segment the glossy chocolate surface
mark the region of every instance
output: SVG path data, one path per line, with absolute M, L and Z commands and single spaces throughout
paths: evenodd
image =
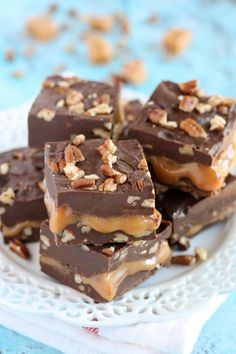
M 195 109 L 191 112 L 185 112 L 179 109 L 180 98 L 187 94 L 182 92 L 178 84 L 168 81 L 164 81 L 159 84 L 142 110 L 139 119 L 129 126 L 128 138 L 136 138 L 142 145 L 148 154 L 153 155 L 164 156 L 168 158 L 181 163 L 196 162 L 206 165 L 212 165 L 219 154 L 230 142 L 230 134 L 235 127 L 236 123 L 235 105 L 231 106 L 228 113 L 224 114 L 220 111 L 218 106 L 213 108 L 209 111 L 205 113 L 200 113 Z M 195 120 L 207 133 L 207 138 L 194 138 L 184 132 L 179 126 L 180 122 L 189 117 Z M 164 109 L 167 113 L 168 121 L 173 121 L 178 123 L 178 128 L 169 128 L 159 125 L 154 124 L 149 120 L 148 115 L 156 108 Z M 226 123 L 224 130 L 214 131 L 210 131 L 210 121 L 215 115 L 219 115 L 225 119 Z M 183 148 L 186 145 L 191 146 L 193 153 L 189 154 L 180 153 L 179 148 Z M 198 97 L 200 103 L 207 103 L 210 98 L 206 96 Z

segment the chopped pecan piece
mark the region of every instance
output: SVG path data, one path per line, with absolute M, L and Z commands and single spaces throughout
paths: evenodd
M 15 197 L 15 193 L 13 189 L 10 187 L 8 187 L 8 189 L 2 192 L 0 196 L 0 202 L 4 204 L 11 205 L 13 205 Z
M 80 178 L 84 177 L 85 172 L 73 164 L 67 164 L 64 168 L 64 172 L 67 177 L 68 178 L 73 181 L 74 181 Z
M 108 178 L 99 186 L 99 190 L 101 191 L 108 192 L 113 192 L 117 190 L 117 185 L 114 181 L 113 178 Z
M 199 80 L 193 80 L 185 82 L 179 84 L 179 86 L 182 92 L 185 93 L 189 94 L 191 95 L 196 93 L 198 89 L 199 84 Z
M 28 32 L 30 36 L 38 40 L 43 41 L 48 41 L 52 40 L 56 38 L 59 32 L 57 25 L 54 22 L 50 17 L 46 16 L 38 16 L 28 20 L 26 27 Z
M 222 117 L 219 115 L 215 115 L 210 121 L 210 130 L 213 131 L 219 131 L 224 130 L 224 128 L 226 124 L 226 120 Z
M 73 144 L 76 145 L 80 145 L 84 143 L 86 139 L 84 134 L 80 134 L 76 136 L 73 140 Z
M 195 254 L 197 258 L 198 259 L 202 261 L 206 261 L 208 257 L 208 253 L 207 253 L 206 249 L 205 249 L 201 247 L 196 247 L 195 250 Z
M 139 162 L 138 167 L 139 169 L 146 170 L 147 172 L 148 168 L 148 165 L 146 159 L 143 159 Z
M 43 88 L 46 89 L 52 88 L 55 87 L 55 82 L 52 80 L 48 79 L 44 81 L 42 85 Z
M 76 104 L 68 106 L 68 109 L 70 113 L 79 114 L 85 113 L 84 112 L 84 104 L 83 102 L 79 102 Z
M 196 256 L 192 255 L 180 255 L 178 256 L 172 256 L 171 261 L 172 264 L 181 265 L 190 266 L 195 264 L 197 259 L 196 260 Z
M 115 155 L 110 154 L 112 153 L 106 152 L 102 157 L 102 159 L 103 163 L 109 165 L 111 168 L 113 164 L 116 163 L 117 159 L 117 156 Z
M 41 110 L 37 113 L 37 117 L 41 119 L 43 119 L 48 122 L 50 122 L 55 116 L 55 111 L 47 108 L 45 108 Z
M 95 187 L 95 179 L 89 178 L 81 178 L 76 180 L 71 183 L 72 188 L 76 189 L 83 188 L 88 188 Z
M 114 253 L 115 248 L 112 246 L 108 248 L 103 248 L 101 252 L 103 254 L 107 255 L 108 256 L 112 256 Z
M 114 169 L 107 164 L 102 164 L 100 168 L 102 173 L 103 173 L 104 176 L 109 177 L 114 176 L 116 172 Z
M 82 101 L 83 99 L 83 94 L 80 92 L 76 90 L 70 90 L 66 96 L 66 97 L 65 101 L 68 106 L 75 105 Z
M 159 124 L 164 123 L 167 121 L 167 112 L 165 110 L 158 108 L 156 108 L 149 112 L 148 117 L 151 122 L 155 124 Z
M 58 163 L 59 170 L 62 174 L 66 165 L 65 161 L 66 160 L 62 159 L 61 159 Z
M 11 251 L 15 253 L 20 257 L 24 259 L 28 259 L 30 258 L 30 254 L 28 248 L 19 240 L 11 240 L 9 243 L 9 247 Z
M 77 146 L 71 145 L 70 144 L 66 146 L 64 154 L 65 154 L 65 160 L 66 164 L 75 164 L 76 162 L 80 162 L 85 160 L 85 159 L 81 151 Z
M 185 112 L 192 112 L 196 107 L 199 102 L 198 98 L 194 96 L 190 96 L 186 95 L 182 97 L 181 96 L 181 100 L 179 104 L 179 109 Z
M 10 166 L 8 162 L 3 162 L 5 163 L 0 164 L 0 175 L 6 175 L 9 171 Z
M 186 29 L 176 28 L 177 29 L 172 29 L 167 32 L 164 36 L 162 43 L 164 48 L 167 53 L 173 56 L 175 56 L 181 54 L 189 45 L 192 39 L 192 34 L 190 30 Z
M 111 16 L 99 16 L 101 17 L 95 16 L 93 16 L 88 19 L 89 24 L 93 29 L 101 31 L 106 32 L 110 31 L 113 25 L 113 20 Z
M 229 107 L 226 105 L 221 104 L 221 105 L 218 106 L 217 109 L 221 114 L 227 115 L 229 112 Z
M 201 114 L 207 113 L 208 112 L 212 110 L 212 106 L 206 103 L 198 103 L 195 108 L 196 108 L 197 111 Z
M 147 71 L 144 62 L 141 60 L 137 59 L 125 64 L 122 69 L 121 72 L 116 75 L 114 75 L 114 79 L 117 80 L 117 79 L 122 81 L 136 85 L 142 84 L 147 78 Z
M 99 36 L 92 35 L 88 35 L 90 36 L 87 36 L 87 42 L 89 53 L 89 58 L 91 63 L 94 64 L 104 64 L 108 63 L 112 60 L 114 53 L 113 54 L 113 49 L 109 41 Z
M 192 137 L 197 138 L 206 138 L 207 136 L 206 132 L 205 131 L 202 126 L 197 123 L 194 119 L 190 118 L 186 118 L 180 122 L 180 128 Z
M 86 115 L 87 114 L 91 116 L 102 115 L 110 114 L 113 110 L 113 108 L 106 103 L 102 103 L 97 105 L 96 106 L 91 108 L 86 111 Z
M 127 179 L 127 175 L 124 173 L 118 173 L 113 176 L 114 182 L 118 184 L 122 184 L 126 183 Z

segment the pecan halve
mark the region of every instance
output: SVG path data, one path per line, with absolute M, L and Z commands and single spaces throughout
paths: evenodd
M 73 145 L 70 144 L 66 146 L 64 154 L 65 154 L 65 160 L 66 164 L 75 164 L 76 162 L 80 162 L 85 160 L 85 159 L 80 149 L 77 147 Z
M 25 245 L 24 243 L 23 243 L 19 240 L 11 240 L 9 243 L 9 247 L 11 251 L 18 255 L 20 257 L 24 259 L 28 259 L 30 258 L 30 254 L 28 249 Z
M 172 256 L 171 261 L 172 264 L 188 266 L 193 265 L 195 264 L 197 259 L 196 256 L 192 255 L 180 255 L 176 256 Z
M 207 134 L 202 126 L 197 123 L 194 119 L 190 118 L 186 118 L 180 122 L 180 128 L 184 131 L 190 136 L 196 138 L 206 138 L 207 136 Z

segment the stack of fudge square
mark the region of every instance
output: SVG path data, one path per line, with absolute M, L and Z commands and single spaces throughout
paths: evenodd
M 230 174 L 236 157 L 236 116 L 234 100 L 220 96 L 206 96 L 196 80 L 180 84 L 161 82 L 145 105 L 135 99 L 122 106 L 120 100 L 120 86 L 82 80 L 77 77 L 51 76 L 44 81 L 41 92 L 33 104 L 28 117 L 29 147 L 14 150 L 0 154 L 0 202 L 1 228 L 4 239 L 18 255 L 25 256 L 23 242 L 37 241 L 40 233 L 40 263 L 42 271 L 64 284 L 72 287 L 99 302 L 110 301 L 136 286 L 155 272 L 160 266 L 169 264 L 172 254 L 170 246 L 196 234 L 206 226 L 229 217 L 236 208 L 236 179 Z

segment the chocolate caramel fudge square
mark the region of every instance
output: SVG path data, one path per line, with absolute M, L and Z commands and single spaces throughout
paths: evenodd
M 156 89 L 143 109 L 140 118 L 130 126 L 128 137 L 137 139 L 143 146 L 153 166 L 157 177 L 161 183 L 177 187 L 185 191 L 204 196 L 214 193 L 222 187 L 226 177 L 231 170 L 235 161 L 236 151 L 236 108 L 234 99 L 220 96 L 206 96 L 203 91 L 198 88 L 198 81 L 195 80 L 179 84 L 164 80 Z
M 124 243 L 116 244 L 107 244 L 102 246 L 86 245 L 82 244 L 57 246 L 52 242 L 53 236 L 47 221 L 42 223 L 40 241 L 40 262 L 42 271 L 64 284 L 74 288 L 93 298 L 97 302 L 103 302 L 110 301 L 136 286 L 155 272 L 156 268 L 169 263 L 171 254 L 167 239 L 171 231 L 171 227 L 166 224 L 160 227 L 161 231 L 154 240 L 150 241 L 138 240 L 133 243 L 128 245 Z
M 110 137 L 113 124 L 120 120 L 119 96 L 120 94 L 119 86 L 114 86 L 100 82 L 82 80 L 77 77 L 49 76 L 44 82 L 40 93 L 30 109 L 28 122 L 29 138 L 29 146 L 35 150 L 35 156 L 43 156 L 44 145 L 46 141 L 52 141 L 69 140 L 75 134 L 82 133 L 88 138 L 93 138 L 97 137 L 104 138 Z
M 159 187 L 155 183 L 156 190 L 158 197 L 158 207 L 164 219 L 172 221 L 172 241 L 175 242 L 182 237 L 191 237 L 193 236 L 208 226 L 223 220 L 231 216 L 236 210 L 236 176 L 229 175 L 226 179 L 224 187 L 212 196 L 197 199 L 187 193 L 170 188 L 162 194 L 158 193 Z
M 115 241 L 126 242 L 130 235 L 137 238 L 144 238 L 152 233 L 160 226 L 161 215 L 155 208 L 155 197 L 154 188 L 142 148 L 136 140 L 117 141 L 116 145 L 109 139 L 95 139 L 85 140 L 84 135 L 79 135 L 71 142 L 54 142 L 46 144 L 45 153 L 46 164 L 45 169 L 46 191 L 45 200 L 49 214 L 51 231 L 56 234 L 60 233 L 70 225 L 75 224 L 80 228 L 86 226 L 100 233 L 117 233 Z
M 28 148 L 22 148 L 9 151 L 0 154 L 0 200 L 1 230 L 6 244 L 13 239 L 19 239 L 28 242 L 37 241 L 39 238 L 39 229 L 42 220 L 44 220 L 47 214 L 43 199 L 42 185 L 43 177 L 43 171 L 35 168 L 30 157 L 30 153 Z

